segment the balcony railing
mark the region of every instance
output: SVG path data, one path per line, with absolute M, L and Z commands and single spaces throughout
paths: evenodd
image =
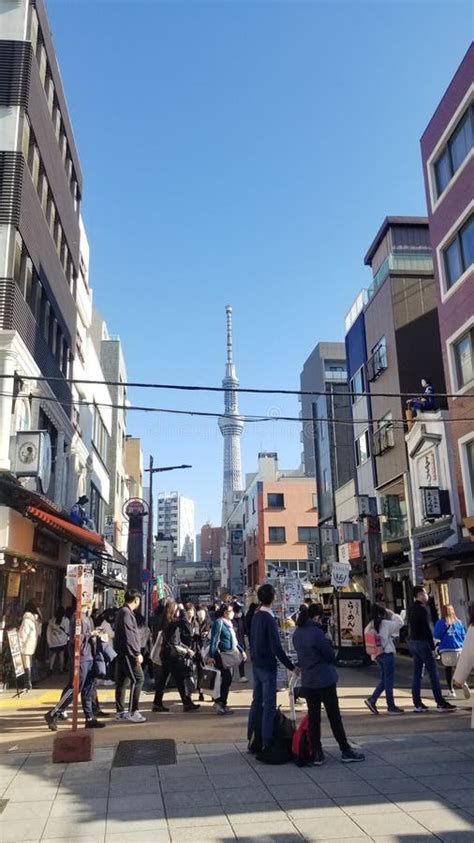
M 366 368 L 367 372 L 367 378 L 369 382 L 373 382 L 386 370 L 388 365 L 387 354 L 387 350 L 385 345 L 380 345 L 369 359 L 368 359 Z
M 433 263 L 431 250 L 420 249 L 418 252 L 402 252 L 404 251 L 391 252 L 384 261 L 374 276 L 372 284 L 368 290 L 368 299 L 370 300 L 381 285 L 390 272 L 401 272 L 405 271 L 411 273 L 417 272 L 428 273 L 433 271 Z
M 380 456 L 390 449 L 394 447 L 394 430 L 392 422 L 383 425 L 377 430 L 374 433 L 372 438 L 373 446 L 373 452 L 375 456 Z

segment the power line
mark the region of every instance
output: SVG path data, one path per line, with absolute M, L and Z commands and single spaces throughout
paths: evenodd
M 107 403 L 103 402 L 89 401 L 82 399 L 68 401 L 54 397 L 23 393 L 15 396 L 11 393 L 4 393 L 0 392 L 0 396 L 39 400 L 60 404 L 63 408 L 83 406 L 122 410 L 128 412 L 133 411 L 207 418 L 221 418 L 225 414 L 217 412 L 156 407 Z M 327 422 L 331 424 L 340 424 L 353 426 L 362 424 L 387 426 L 394 425 L 406 426 L 407 419 L 392 419 L 380 418 L 347 420 L 328 417 L 311 418 L 307 417 L 257 414 L 253 415 L 245 415 L 239 414 L 238 418 L 247 423 L 276 422 L 288 422 L 309 423 L 315 425 L 321 422 Z M 450 422 L 474 422 L 474 417 L 470 418 L 463 418 L 429 419 L 436 423 Z
M 134 388 L 167 390 L 223 393 L 231 391 L 236 393 L 303 396 L 321 396 L 332 394 L 331 390 L 298 390 L 240 387 L 230 389 L 220 386 L 208 386 L 184 384 L 171 384 L 140 382 L 129 382 L 87 379 L 67 378 L 56 376 L 23 376 L 16 374 L 3 374 L 0 378 L 13 379 L 34 380 L 40 382 L 59 382 L 74 385 L 82 384 L 89 385 L 114 386 L 128 388 Z M 420 397 L 420 391 L 414 392 L 376 392 L 344 390 L 335 394 L 345 395 L 358 398 L 363 397 L 376 398 L 380 397 L 395 398 L 405 398 Z M 438 392 L 431 394 L 433 398 L 460 398 L 459 394 Z M 462 398 L 474 398 L 474 394 L 463 394 Z

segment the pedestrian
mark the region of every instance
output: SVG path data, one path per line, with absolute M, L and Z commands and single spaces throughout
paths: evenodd
M 278 626 L 271 608 L 275 598 L 275 589 L 271 584 L 267 583 L 259 587 L 257 594 L 260 605 L 258 609 L 254 610 L 251 625 L 250 647 L 253 676 L 253 696 L 249 714 L 247 731 L 249 742 L 256 738 L 255 751 L 261 750 L 262 757 L 271 750 L 276 710 L 277 682 L 277 662 L 279 661 L 289 670 L 299 676 L 299 670 L 292 662 L 282 648 Z
M 135 612 L 140 606 L 141 594 L 138 590 L 132 589 L 125 592 L 125 605 L 118 611 L 115 624 L 114 648 L 117 653 L 116 664 L 116 688 L 115 697 L 117 713 L 115 719 L 129 721 L 135 723 L 145 722 L 146 718 L 139 712 L 139 700 L 144 681 L 144 676 L 142 667 L 143 659 L 141 652 L 141 641 L 136 619 Z M 128 710 L 125 710 L 125 694 L 129 687 L 130 691 Z
M 414 589 L 414 602 L 409 613 L 410 651 L 413 657 L 413 669 L 412 692 L 414 711 L 421 714 L 430 710 L 423 702 L 421 696 L 421 679 L 424 666 L 429 675 L 434 698 L 437 704 L 437 712 L 444 713 L 455 711 L 456 707 L 443 698 L 436 664 L 433 653 L 435 648 L 433 636 L 429 622 L 427 608 L 429 598 L 426 589 L 421 585 L 416 585 Z
M 154 680 L 153 665 L 150 658 L 150 654 L 152 645 L 152 634 L 144 616 L 141 612 L 137 611 L 135 613 L 140 642 L 140 651 L 143 658 L 142 667 L 144 675 L 144 683 L 148 690 L 150 689 Z
M 32 678 L 31 674 L 32 666 L 32 659 L 35 653 L 41 631 L 41 614 L 39 609 L 33 601 L 28 601 L 25 606 L 18 634 L 21 654 L 23 663 L 25 688 L 28 690 L 32 690 Z
M 47 642 L 49 650 L 49 670 L 52 674 L 57 657 L 58 661 L 60 674 L 64 672 L 65 654 L 69 639 L 69 622 L 65 615 L 64 607 L 60 606 L 53 617 L 49 619 L 46 634 Z
M 474 670 L 474 602 L 470 607 L 469 625 L 463 646 L 461 654 L 457 663 L 453 679 L 453 689 L 463 689 L 465 698 L 469 700 L 470 694 L 470 689 L 467 680 L 472 670 Z
M 258 606 L 257 602 L 253 601 L 250 605 L 246 613 L 245 618 L 246 633 L 249 643 L 249 648 L 251 648 L 251 629 L 252 619 L 255 612 Z
M 243 606 L 238 602 L 236 601 L 232 604 L 234 612 L 233 624 L 239 646 L 243 649 L 241 650 L 246 653 L 245 639 L 246 627 L 245 618 L 243 612 Z M 248 683 L 248 679 L 245 674 L 245 660 L 243 659 L 239 665 L 239 683 Z
M 445 673 L 446 682 L 448 687 L 448 694 L 453 697 L 457 696 L 452 684 L 453 674 L 462 650 L 466 635 L 465 627 L 457 617 L 453 606 L 449 604 L 441 607 L 441 618 L 436 622 L 433 633 L 433 637 L 437 643 L 437 647 Z
M 221 680 L 220 695 L 215 701 L 217 715 L 231 715 L 235 712 L 227 705 L 229 692 L 233 677 L 232 672 L 233 668 L 239 665 L 242 660 L 246 661 L 246 655 L 244 650 L 238 642 L 233 623 L 234 611 L 231 603 L 223 603 L 217 611 L 211 632 L 211 638 L 207 662 L 211 665 L 215 665 L 221 673 Z
M 79 688 L 84 716 L 86 720 L 85 728 L 103 728 L 105 724 L 99 722 L 93 713 L 93 702 L 95 675 L 92 641 L 94 633 L 92 620 L 83 612 L 81 615 L 80 646 Z M 44 715 L 48 728 L 52 731 L 58 731 L 57 719 L 67 719 L 66 711 L 73 699 L 74 657 L 75 631 L 75 618 L 72 617 L 70 623 L 70 674 L 68 683 L 64 689 L 58 704 Z
M 380 696 L 385 692 L 387 707 L 387 714 L 392 715 L 404 715 L 404 710 L 396 705 L 394 699 L 394 688 L 395 656 L 396 652 L 394 637 L 398 635 L 405 621 L 398 615 L 382 606 L 375 604 L 372 609 L 371 619 L 364 632 L 374 630 L 378 634 L 382 651 L 375 659 L 380 671 L 380 682 L 370 696 L 364 700 L 365 704 L 373 714 L 379 714 L 377 707 L 377 702 Z
M 185 686 L 187 695 L 191 697 L 193 692 L 198 690 L 197 680 L 199 649 L 200 634 L 199 631 L 199 624 L 197 620 L 195 605 L 191 602 L 186 602 L 184 610 L 181 613 L 181 642 L 192 651 L 193 656 L 185 659 L 186 671 Z
M 293 645 L 296 651 L 301 672 L 301 687 L 300 694 L 306 698 L 308 709 L 309 729 L 314 766 L 321 766 L 325 760 L 321 742 L 321 705 L 323 704 L 334 736 L 341 751 L 341 761 L 345 763 L 365 761 L 365 755 L 352 748 L 347 738 L 342 720 L 337 693 L 338 674 L 335 668 L 335 652 L 321 625 L 324 618 L 324 611 L 321 604 L 301 605 L 293 638 Z
M 168 678 L 171 675 L 175 681 L 185 712 L 193 712 L 199 709 L 200 705 L 194 703 L 186 689 L 185 684 L 187 673 L 186 659 L 192 658 L 194 654 L 192 649 L 184 645 L 181 638 L 183 619 L 177 602 L 171 601 L 166 604 L 162 620 L 161 630 L 163 638 L 161 653 L 161 668 L 156 678 L 155 687 L 156 687 L 152 710 L 156 712 L 166 713 L 170 710 L 163 705 L 163 696 Z

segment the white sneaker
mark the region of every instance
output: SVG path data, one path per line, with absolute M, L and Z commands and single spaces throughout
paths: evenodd
M 130 715 L 129 713 L 124 711 L 125 712 L 119 712 L 116 714 L 114 719 L 117 721 L 126 721 L 130 719 Z
M 470 700 L 471 692 L 469 686 L 467 682 L 465 682 L 462 689 L 463 691 L 463 695 L 466 700 Z
M 240 677 L 239 682 L 242 683 L 248 683 L 248 681 L 249 681 L 247 677 L 243 676 L 244 677 Z
M 146 718 L 137 710 L 132 714 L 128 715 L 128 720 L 131 722 L 135 723 L 139 723 L 146 722 Z
M 115 686 L 115 681 L 113 680 L 109 680 L 105 679 L 107 680 L 103 680 L 101 684 L 105 687 L 110 687 Z

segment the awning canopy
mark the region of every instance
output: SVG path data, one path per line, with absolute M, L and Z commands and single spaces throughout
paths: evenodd
M 42 510 L 30 505 L 27 509 L 27 515 L 38 523 L 43 525 L 62 538 L 77 544 L 104 549 L 104 539 L 99 535 L 91 531 L 74 524 L 57 515 Z

